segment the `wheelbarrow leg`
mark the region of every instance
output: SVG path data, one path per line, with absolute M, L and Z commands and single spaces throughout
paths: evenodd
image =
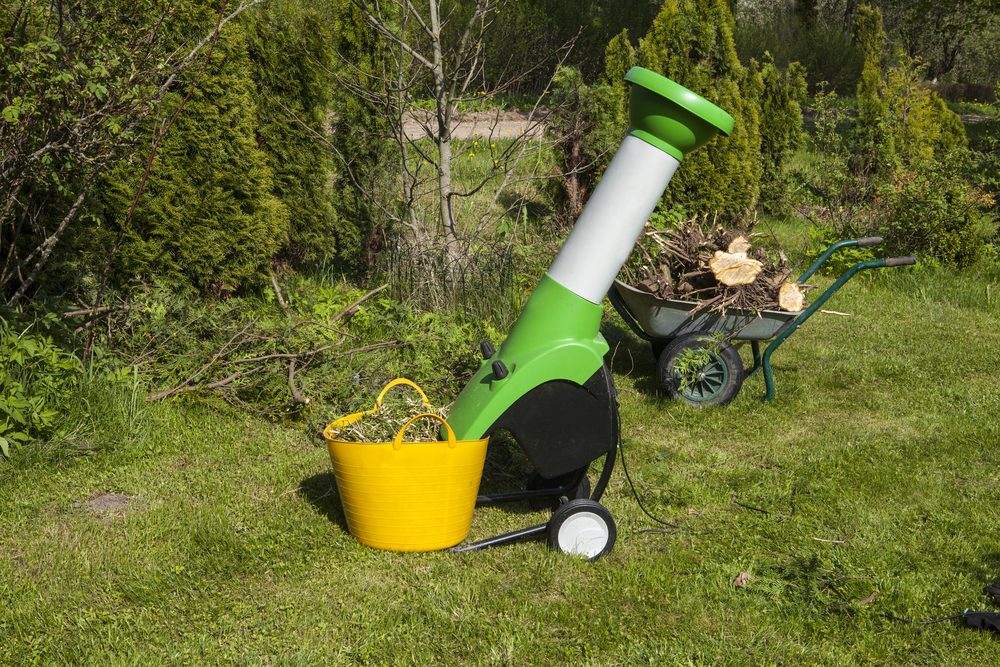
M 761 368 L 761 359 L 759 343 L 757 340 L 750 340 L 754 363 L 752 368 L 745 376 L 746 378 L 753 377 Z

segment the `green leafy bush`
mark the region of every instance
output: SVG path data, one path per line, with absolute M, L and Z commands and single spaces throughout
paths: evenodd
M 175 288 L 211 289 L 217 292 L 263 286 L 273 256 L 287 239 L 289 212 L 274 194 L 274 174 L 256 136 L 254 82 L 243 26 L 231 26 L 220 38 L 212 57 L 212 65 L 156 154 L 144 194 L 137 207 L 119 257 L 121 272 L 125 275 L 155 276 Z M 127 213 L 142 176 L 147 150 L 141 160 L 119 165 L 104 182 L 101 195 L 114 233 Z M 178 92 L 169 94 L 165 105 L 169 110 L 179 104 L 191 82 L 192 73 Z
M 875 252 L 881 256 L 914 254 L 925 262 L 960 268 L 974 264 L 981 255 L 992 226 L 992 210 L 995 205 L 989 179 L 975 163 L 989 163 L 967 149 L 966 133 L 959 119 L 923 82 L 923 63 L 906 55 L 898 55 L 890 68 L 880 11 L 861 5 L 855 21 L 855 38 L 865 48 L 866 60 L 862 82 L 858 87 L 858 119 L 846 142 L 836 129 L 837 113 L 834 96 L 819 92 L 814 102 L 817 130 L 813 140 L 821 155 L 821 168 L 811 184 L 821 206 L 814 208 L 815 240 L 822 244 L 811 251 L 816 254 L 830 242 L 844 238 L 879 235 L 886 240 Z
M 116 280 L 136 276 L 158 280 L 176 289 L 193 289 L 218 293 L 265 287 L 272 264 L 301 266 L 335 252 L 334 230 L 339 220 L 331 204 L 327 186 L 332 166 L 311 133 L 320 133 L 328 122 L 330 49 L 322 39 L 324 27 L 313 9 L 299 10 L 283 5 L 264 8 L 228 24 L 220 36 L 203 77 L 158 149 L 148 179 L 116 261 Z M 100 224 L 76 239 L 102 263 L 137 191 L 149 153 L 147 148 L 138 157 L 111 170 L 99 184 Z M 185 33 L 216 15 L 206 2 L 185 5 L 173 27 L 178 42 L 185 40 Z M 170 116 L 195 81 L 196 70 L 181 75 L 164 101 L 161 116 Z M 158 120 L 142 128 L 147 135 L 153 131 Z
M 882 231 L 886 239 L 886 248 L 893 254 L 921 254 L 934 257 L 944 265 L 962 267 L 974 264 L 981 255 L 985 246 L 985 236 L 988 231 L 988 211 L 995 203 L 991 196 L 968 182 L 967 177 L 973 165 L 969 151 L 955 151 L 938 158 L 922 159 L 896 171 L 892 179 L 880 189 L 886 211 Z
M 624 32 L 610 41 L 605 54 L 605 79 L 616 101 L 611 103 L 620 134 L 628 127 L 626 108 L 628 89 L 621 79 L 633 63 L 661 74 L 722 108 L 736 121 L 731 137 L 716 137 L 703 148 L 685 157 L 664 195 L 661 208 L 668 210 L 680 205 L 693 214 L 715 211 L 744 211 L 763 203 L 770 211 L 784 208 L 789 181 L 785 173 L 785 162 L 801 137 L 801 103 L 805 98 L 805 73 L 797 64 L 781 70 L 767 52 L 762 66 L 752 59 L 745 67 L 736 55 L 733 34 L 735 26 L 727 1 L 667 0 L 637 50 L 633 50 Z
M 759 159 L 761 147 L 759 98 L 763 83 L 758 73 L 742 66 L 737 56 L 733 39 L 734 21 L 725 0 L 667 0 L 638 48 L 638 64 L 667 77 L 722 108 L 734 118 L 735 126 L 731 137 L 716 137 L 703 148 L 687 156 L 674 176 L 663 199 L 667 207 L 680 202 L 696 213 L 718 210 L 744 210 L 754 206 L 758 198 L 761 167 Z
M 0 449 L 4 457 L 10 457 L 14 451 L 33 441 L 51 435 L 58 426 L 61 404 L 68 400 L 78 384 L 83 365 L 73 352 L 57 343 L 51 332 L 60 327 L 56 314 L 49 313 L 39 317 L 23 328 L 17 324 L 18 318 L 6 319 L 0 316 Z
M 765 211 L 778 214 L 787 213 L 790 208 L 788 194 L 791 180 L 786 165 L 789 156 L 801 143 L 804 136 L 802 131 L 801 104 L 806 101 L 807 88 L 804 69 L 797 63 L 792 63 L 786 70 L 779 70 L 769 53 L 765 53 L 765 58 L 760 68 L 762 83 L 762 90 L 760 98 L 761 128 L 761 162 L 762 168 L 760 202 Z M 756 63 L 752 62 L 752 67 L 756 70 Z

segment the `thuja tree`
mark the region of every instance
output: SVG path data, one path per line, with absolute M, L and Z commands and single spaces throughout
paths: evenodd
M 755 206 L 759 195 L 761 142 L 759 98 L 763 84 L 759 73 L 742 66 L 738 59 L 733 39 L 734 21 L 725 0 L 667 0 L 648 33 L 640 42 L 637 59 L 640 65 L 665 76 L 722 108 L 734 118 L 735 126 L 730 138 L 714 138 L 704 149 L 687 156 L 672 181 L 664 198 L 665 205 L 681 203 L 691 212 L 722 210 L 740 211 Z
M 87 274 L 86 253 L 69 241 L 74 237 L 87 239 L 90 249 L 102 223 L 93 188 L 108 169 L 135 154 L 148 136 L 142 130 L 163 107 L 162 101 L 181 86 L 180 78 L 191 71 L 232 20 L 264 0 L 243 0 L 218 4 L 197 23 L 188 23 L 186 38 L 178 41 L 174 32 L 183 4 L 158 0 L 73 3 L 26 0 L 6 5 L 0 18 L 0 107 L 3 111 L 0 126 L 0 262 L 0 287 L 8 306 L 41 292 L 62 294 L 76 289 L 81 274 Z M 131 168 L 143 172 L 143 165 L 137 161 Z M 97 248 L 106 258 L 109 248 Z M 170 123 L 160 123 L 162 133 Z
M 255 134 L 257 110 L 244 26 L 237 26 L 220 39 L 205 76 L 157 153 L 145 187 L 146 192 L 134 215 L 119 257 L 122 274 L 157 277 L 174 288 L 189 287 L 229 292 L 266 278 L 269 262 L 287 236 L 288 211 L 274 194 L 274 174 Z M 118 166 L 102 184 L 102 199 L 113 230 L 127 213 L 142 173 L 137 167 L 148 156 L 141 152 L 136 159 Z M 181 92 L 169 94 L 164 103 L 166 108 L 179 103 Z
M 340 85 L 334 87 L 332 105 L 334 113 L 331 136 L 321 138 L 338 163 L 331 180 L 332 195 L 340 214 L 335 232 L 337 264 L 350 273 L 363 273 L 372 270 L 383 234 L 382 222 L 400 211 L 392 209 L 392 215 L 380 215 L 381 199 L 375 194 L 402 189 L 400 200 L 413 201 L 412 181 L 400 178 L 399 157 L 408 147 L 393 140 L 393 122 L 378 105 L 378 98 L 387 94 L 378 65 L 386 59 L 387 43 L 379 38 L 358 6 L 348 0 L 344 0 L 327 20 L 334 26 L 327 43 L 337 57 L 333 67 Z M 406 215 L 408 226 L 419 229 L 414 211 Z
M 318 73 L 325 55 L 315 16 L 287 16 L 273 12 L 248 18 L 222 36 L 200 83 L 158 151 L 116 265 L 120 276 L 144 276 L 157 279 L 173 287 L 224 292 L 259 287 L 266 281 L 275 260 L 282 264 L 315 261 L 333 249 L 331 239 L 336 217 L 324 190 L 329 164 L 308 133 L 321 129 L 329 91 L 327 79 Z M 101 197 L 109 229 L 115 230 L 128 210 L 141 173 L 134 166 L 149 155 L 143 151 L 129 164 L 121 164 L 102 182 Z M 164 99 L 165 111 L 179 103 L 184 85 Z M 209 8 L 194 7 L 186 20 L 195 25 Z M 155 123 L 145 129 L 155 133 Z
M 981 177 L 976 174 L 961 122 L 926 85 L 923 63 L 892 49 L 886 38 L 879 10 L 863 5 L 856 8 L 854 38 L 865 50 L 866 62 L 858 93 L 859 116 L 847 143 L 828 127 L 823 144 L 837 156 L 825 165 L 827 189 L 819 188 L 825 200 L 818 221 L 821 232 L 828 240 L 853 235 L 880 235 L 886 239 L 878 252 L 918 255 L 922 260 L 960 267 L 974 263 L 984 248 L 984 233 L 991 228 L 990 213 L 994 200 L 982 190 Z M 849 156 L 845 164 L 838 156 Z
M 600 164 L 609 157 L 620 140 L 615 119 L 620 114 L 614 88 L 606 84 L 586 85 L 580 71 L 574 68 L 561 68 L 553 80 L 551 102 L 555 110 L 549 128 L 563 139 L 558 147 L 562 160 L 562 183 L 565 197 L 560 217 L 567 223 L 573 223 L 582 212 L 587 196 L 594 186 Z
M 853 131 L 856 159 L 856 169 L 868 172 L 891 171 L 895 155 L 895 146 L 889 107 L 885 100 L 885 85 L 882 75 L 886 60 L 886 39 L 880 9 L 861 4 L 856 10 L 853 26 L 853 37 L 865 54 L 865 62 L 857 92 L 858 102 L 858 120 Z
M 262 0 L 243 0 L 218 7 L 190 30 L 189 39 L 178 44 L 169 31 L 180 5 L 162 0 L 72 3 L 60 1 L 23 0 L 5 5 L 0 19 L 0 139 L 0 290 L 10 306 L 46 285 L 50 291 L 64 291 L 81 273 L 76 254 L 64 242 L 78 230 L 93 228 L 97 221 L 92 195 L 94 185 L 104 171 L 135 152 L 142 136 L 140 125 L 156 111 L 167 94 L 179 85 L 178 76 L 215 42 L 216 30 Z
M 760 98 L 761 122 L 761 177 L 760 204 L 765 210 L 775 213 L 786 213 L 792 208 L 789 196 L 790 178 L 786 163 L 793 150 L 799 146 L 804 139 L 800 105 L 806 101 L 807 89 L 804 69 L 797 63 L 793 63 L 785 70 L 779 69 L 767 52 L 760 68 L 762 86 Z M 751 67 L 756 69 L 756 63 L 751 60 Z
M 253 96 L 257 107 L 255 138 L 273 175 L 271 190 L 288 212 L 287 235 L 279 251 L 278 262 L 300 266 L 317 262 L 337 252 L 337 233 L 344 222 L 334 209 L 328 191 L 332 166 L 327 155 L 310 135 L 321 132 L 329 122 L 329 106 L 333 92 L 326 72 L 332 65 L 332 54 L 322 35 L 329 29 L 321 15 L 313 9 L 295 11 L 276 5 L 265 7 L 257 16 L 247 20 L 246 39 L 254 85 Z

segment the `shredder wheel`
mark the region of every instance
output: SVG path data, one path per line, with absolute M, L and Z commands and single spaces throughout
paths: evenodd
M 557 509 L 550 520 L 547 529 L 549 546 L 564 553 L 585 557 L 591 563 L 613 550 L 617 535 L 615 523 L 609 511 L 598 502 L 585 499 L 571 500 Z

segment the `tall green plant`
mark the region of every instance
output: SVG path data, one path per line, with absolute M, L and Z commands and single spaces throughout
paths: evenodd
M 886 87 L 882 74 L 885 64 L 886 36 L 882 23 L 881 10 L 862 4 L 856 11 L 853 28 L 854 41 L 861 46 L 865 54 L 865 62 L 857 92 L 858 102 L 858 120 L 853 131 L 853 136 L 857 158 L 856 169 L 868 172 L 891 171 L 895 160 L 895 139 L 892 127 L 891 110 L 885 99 Z
M 274 175 L 257 135 L 255 91 L 244 26 L 235 26 L 220 38 L 211 60 L 211 66 L 157 152 L 146 186 L 146 193 L 136 210 L 119 257 L 120 275 L 152 275 L 175 287 L 227 292 L 263 285 L 273 256 L 288 237 L 288 211 L 274 194 Z M 114 230 L 127 213 L 142 175 L 135 163 L 119 165 L 105 180 L 101 196 Z M 179 103 L 182 93 L 172 93 L 164 104 L 169 108 Z
M 272 173 L 271 191 L 287 212 L 287 234 L 279 252 L 280 260 L 299 266 L 305 263 L 314 264 L 336 251 L 336 231 L 343 222 L 334 209 L 328 190 L 328 183 L 332 168 L 328 157 L 312 136 L 326 131 L 333 88 L 326 73 L 333 65 L 333 55 L 323 35 L 327 28 L 316 9 L 306 8 L 295 11 L 288 7 L 268 6 L 247 23 L 246 40 L 254 86 L 253 97 L 256 108 L 254 137 Z
M 760 98 L 761 120 L 761 163 L 762 167 L 760 204 L 765 210 L 775 213 L 787 213 L 790 207 L 788 195 L 790 180 L 786 164 L 789 156 L 799 146 L 803 139 L 801 111 L 800 105 L 806 101 L 807 88 L 804 69 L 797 63 L 792 63 L 786 70 L 780 70 L 775 64 L 769 53 L 765 53 L 765 59 L 761 67 L 762 91 Z
M 4 457 L 8 457 L 32 441 L 52 434 L 57 426 L 61 403 L 69 398 L 77 384 L 82 370 L 81 362 L 71 351 L 57 343 L 52 332 L 59 328 L 58 316 L 50 312 L 18 326 L 18 317 L 10 321 L 0 316 L 0 451 Z
M 636 53 L 629 40 L 627 30 L 623 30 L 608 43 L 605 53 L 604 83 L 610 86 L 614 92 L 614 103 L 615 123 L 621 127 L 626 127 L 627 121 L 628 85 L 624 78 L 628 71 L 636 65 Z
M 759 73 L 746 69 L 739 63 L 733 39 L 734 21 L 725 0 L 667 0 L 646 36 L 640 41 L 639 64 L 672 80 L 719 106 L 735 119 L 735 128 L 730 138 L 716 137 L 704 148 L 687 157 L 673 178 L 664 199 L 665 206 L 683 202 L 692 213 L 716 210 L 742 210 L 755 206 L 759 194 L 761 145 L 759 99 L 762 83 Z
M 330 254 L 340 269 L 352 274 L 363 273 L 373 269 L 375 244 L 381 237 L 380 219 L 377 208 L 364 193 L 383 192 L 395 188 L 399 172 L 399 146 L 390 140 L 391 130 L 384 115 L 379 112 L 375 98 L 386 95 L 386 86 L 377 72 L 387 46 L 369 25 L 363 13 L 354 2 L 343 2 L 332 16 L 334 27 L 328 43 L 342 60 L 342 83 L 333 90 L 332 107 L 334 114 L 332 143 L 337 153 L 343 158 L 333 175 L 331 189 L 339 215 L 333 236 L 336 247 Z M 373 90 L 373 96 L 360 95 L 360 90 Z

